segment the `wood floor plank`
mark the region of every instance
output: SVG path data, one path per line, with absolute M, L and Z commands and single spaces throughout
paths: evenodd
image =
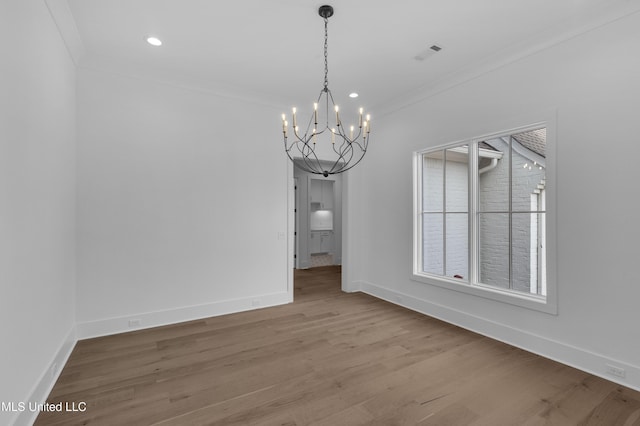
M 48 402 L 87 403 L 85 412 L 42 412 L 35 425 L 315 425 L 458 425 L 603 425 L 640 426 L 640 393 L 572 368 L 361 293 L 343 293 L 340 289 L 340 267 L 325 267 L 295 272 L 295 300 L 293 304 L 204 319 L 78 342 L 49 397 Z

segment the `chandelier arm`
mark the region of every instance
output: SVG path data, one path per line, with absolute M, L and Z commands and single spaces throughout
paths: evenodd
M 302 157 L 297 161 L 293 160 L 295 166 L 305 171 L 313 174 L 317 174 L 318 173 L 307 161 L 306 157 Z
M 361 162 L 364 157 L 364 155 L 363 155 L 354 163 L 340 170 L 341 173 L 349 170 L 354 167 Z
M 358 142 L 354 142 L 349 144 L 348 148 L 347 148 L 341 152 L 335 152 L 343 158 L 346 157 L 348 151 L 350 155 L 349 160 L 344 163 L 346 165 L 340 171 L 346 171 L 350 169 L 360 162 L 364 157 L 366 153 L 368 146 L 368 137 L 363 145 Z M 357 160 L 354 164 L 350 165 L 349 164 L 355 154 L 355 150 L 353 146 L 354 144 L 358 147 L 361 153 Z
M 347 164 L 352 160 L 355 154 L 352 144 L 347 144 L 347 146 L 342 150 L 340 154 L 340 158 L 344 159 L 344 163 Z
M 298 148 L 302 155 L 302 158 L 305 164 L 308 168 L 310 173 L 319 174 L 323 174 L 323 170 L 317 169 L 313 167 L 316 163 L 320 168 L 321 166 L 320 161 L 316 154 L 314 149 L 310 147 L 309 143 L 305 141 L 301 141 L 303 148 L 306 148 L 310 153 L 305 154 L 302 149 Z M 312 153 L 313 159 L 309 160 Z M 310 160 L 314 163 L 309 163 Z M 298 143 L 295 144 L 298 145 Z
M 360 143 L 355 140 L 350 144 L 357 146 L 361 151 L 366 151 L 366 146 L 361 145 Z
M 308 124 L 306 128 L 305 134 L 305 138 L 306 138 L 308 134 L 312 124 L 313 120 L 313 113 L 309 118 Z
M 286 150 L 288 156 L 295 166 L 309 173 L 313 174 L 324 175 L 325 171 L 314 167 L 314 163 L 320 165 L 320 161 L 313 150 L 308 143 L 302 141 L 298 142 L 294 142 L 290 149 L 294 146 L 295 144 L 302 156 L 298 159 L 303 161 L 296 161 L 290 154 L 290 150 Z M 348 145 L 341 152 L 335 152 L 339 155 L 339 159 L 334 162 L 332 167 L 329 169 L 328 174 L 335 174 L 344 172 L 349 170 L 359 163 L 363 159 L 366 152 L 366 148 L 362 149 L 362 154 L 355 163 L 349 164 L 354 155 L 353 148 L 346 141 L 342 143 Z M 305 150 L 300 148 L 299 144 L 303 144 L 303 148 L 307 148 L 310 153 L 305 153 Z M 349 159 L 345 160 L 348 154 Z M 310 158 L 312 154 L 314 158 Z M 342 159 L 347 161 L 339 161 Z
M 366 145 L 368 138 L 365 131 L 364 133 L 362 129 L 363 128 L 359 128 L 358 133 L 353 137 L 347 137 L 347 136 L 344 131 L 340 131 L 340 136 L 346 141 L 351 144 L 355 144 L 361 148 L 362 149 L 364 149 L 360 143 L 359 141 L 361 137 L 365 144 Z
M 345 152 L 349 145 L 349 144 L 348 140 L 344 139 L 342 141 L 336 149 L 335 143 L 333 149 L 335 153 L 339 155 L 341 157 L 343 157 L 342 152 Z M 347 145 L 347 148 L 345 148 L 345 145 Z
M 298 133 L 297 128 L 298 127 L 294 127 L 293 129 L 294 133 L 295 138 L 298 140 L 293 143 L 297 143 L 297 141 L 301 141 L 303 140 Z M 305 136 L 306 138 L 306 134 L 305 132 Z
M 330 171 L 333 173 L 335 172 L 336 168 L 337 167 L 342 163 L 341 158 L 342 160 L 342 156 L 339 156 L 333 163 L 333 165 Z
M 310 173 L 316 173 L 311 169 L 309 169 L 300 165 L 300 163 L 293 158 L 290 153 L 290 150 L 294 147 L 292 146 L 299 144 L 295 141 L 287 150 L 286 146 L 285 147 L 285 150 L 289 158 L 293 163 L 295 166 Z M 302 152 L 298 146 L 298 149 L 303 155 L 303 159 L 305 157 L 304 153 L 302 153 Z M 286 139 L 285 140 L 285 145 L 286 145 Z
M 353 152 L 346 163 L 340 160 L 345 158 L 345 156 L 337 152 L 335 153 L 339 154 L 339 158 L 333 164 L 329 170 L 321 166 L 321 161 L 310 146 L 308 142 L 301 141 L 295 143 L 296 145 L 303 144 L 302 150 L 299 146 L 298 149 L 302 155 L 301 159 L 304 165 L 302 168 L 300 161 L 294 161 L 294 164 L 301 169 L 310 173 L 327 176 L 330 174 L 340 173 L 345 170 L 344 167 L 350 161 L 353 156 Z M 312 154 L 314 158 L 311 158 Z M 308 153 L 304 152 L 308 151 Z
M 340 159 L 347 163 L 352 159 L 354 155 L 354 151 L 353 147 L 349 142 L 345 141 L 340 147 L 338 152 L 336 152 L 338 155 Z
M 302 157 L 301 158 L 306 156 L 308 154 L 305 154 L 301 148 L 300 150 L 299 142 L 295 141 L 286 149 L 287 154 L 292 161 L 294 161 L 294 157 L 291 154 L 291 150 L 295 147 L 300 153 Z
M 312 154 L 317 159 L 315 152 L 312 148 L 311 148 L 307 142 L 302 141 L 295 144 L 298 149 L 304 162 L 308 164 L 307 161 Z M 311 167 L 311 165 L 308 166 Z
M 353 149 L 350 144 L 345 140 L 341 145 L 337 151 L 334 146 L 334 152 L 338 155 L 338 159 L 336 160 L 335 164 L 341 163 L 348 164 L 353 157 Z M 347 160 L 347 154 L 349 158 Z
M 341 172 L 344 168 L 346 163 L 343 161 L 336 160 L 333 165 L 330 172 L 332 174 L 341 173 Z
M 360 145 L 360 143 L 354 142 L 355 143 L 351 144 L 351 149 L 356 150 L 352 147 L 355 145 L 359 150 L 360 153 L 361 151 L 360 158 L 360 159 L 363 158 L 367 151 L 367 145 Z
M 302 164 L 303 164 L 306 166 L 302 169 L 310 173 L 315 174 L 319 174 L 319 172 L 307 161 L 307 157 L 306 156 L 303 160 Z M 297 163 L 300 164 L 300 162 Z
M 289 150 L 295 145 L 301 155 L 300 159 L 304 162 L 305 167 L 299 167 L 304 170 L 316 174 L 324 174 L 325 170 L 321 166 L 321 162 L 311 145 L 310 140 L 314 135 L 301 137 L 294 131 L 297 141 L 294 141 L 287 152 L 289 155 Z M 328 126 L 324 129 L 315 133 L 316 137 L 328 130 Z M 313 167 L 316 163 L 319 167 Z M 289 158 L 293 160 L 290 154 Z
M 343 137 L 345 136 L 340 132 L 341 127 L 342 129 L 341 121 L 339 117 L 338 111 L 335 112 L 336 118 L 336 126 Z M 328 98 L 327 103 L 328 105 L 328 100 L 330 99 L 335 108 L 336 105 L 331 92 L 328 88 L 326 90 Z M 327 112 L 327 121 L 328 119 L 329 114 Z
M 324 94 L 325 118 L 325 124 L 326 128 L 329 128 L 329 99 L 330 101 L 329 96 L 330 92 L 328 88 L 326 93 L 323 89 L 320 93 L 319 100 Z M 320 100 L 317 102 L 319 103 L 321 101 Z
M 366 150 L 363 150 L 362 153 L 355 163 L 349 165 L 349 163 L 344 163 L 344 167 L 342 169 L 341 167 L 340 173 L 344 172 L 349 170 L 358 164 L 363 159 L 365 154 L 366 154 Z
M 315 120 L 317 117 L 315 113 L 309 117 L 309 119 L 304 136 L 306 138 L 309 133 L 309 131 L 312 127 L 311 128 L 312 123 L 314 123 L 316 127 L 313 127 L 317 129 L 317 123 Z M 321 90 L 316 103 L 318 105 L 320 105 L 320 103 L 324 90 Z M 294 126 L 294 133 L 298 139 L 302 140 L 304 138 L 301 138 L 298 134 L 297 130 Z M 328 117 L 327 120 L 327 124 L 325 128 L 328 128 Z M 316 135 L 320 133 L 316 131 Z
M 294 166 L 306 172 L 313 174 L 323 174 L 313 169 L 308 167 L 299 161 L 292 159 Z

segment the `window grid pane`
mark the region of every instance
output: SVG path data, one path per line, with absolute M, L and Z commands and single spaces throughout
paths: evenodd
M 476 161 L 478 166 L 478 172 L 477 176 L 478 186 L 478 205 L 477 207 L 479 212 L 509 212 L 509 159 L 510 153 L 508 136 L 499 138 L 494 138 L 486 141 L 478 142 L 478 157 Z
M 509 262 L 509 215 L 504 213 L 480 213 L 478 220 L 478 228 L 479 282 L 484 284 L 506 289 L 510 289 Z
M 514 213 L 512 221 L 512 284 L 513 290 L 531 294 L 546 295 L 545 256 L 546 258 L 543 227 L 545 220 L 545 213 Z
M 513 135 L 511 138 L 511 177 L 512 198 L 511 205 L 511 212 L 524 212 L 538 210 L 531 207 L 531 195 L 538 192 L 544 188 L 546 181 L 545 155 L 546 149 L 546 129 L 539 129 Z
M 424 155 L 422 165 L 423 170 L 422 174 L 423 178 L 422 187 L 422 212 L 443 212 L 443 197 L 444 175 L 444 151 L 435 151 Z
M 469 165 L 468 156 L 469 158 L 468 145 L 463 146 L 446 150 L 445 177 L 445 195 L 446 207 L 445 211 L 448 213 L 459 212 L 468 212 L 468 194 L 469 188 L 468 181 Z
M 436 275 L 444 275 L 444 252 L 443 248 L 444 230 L 444 222 L 442 213 L 423 213 L 422 218 L 422 227 L 423 233 L 422 237 L 423 247 L 423 255 L 422 268 L 423 272 Z
M 445 215 L 446 225 L 446 267 L 445 274 L 446 276 L 468 281 L 468 263 L 469 259 L 468 252 L 468 213 L 448 213 Z

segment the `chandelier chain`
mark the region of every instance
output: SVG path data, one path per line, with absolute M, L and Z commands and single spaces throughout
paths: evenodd
M 324 48 L 324 63 L 325 67 L 324 72 L 325 70 L 324 81 L 324 90 L 327 91 L 328 87 L 328 18 L 324 18 L 325 29 Z

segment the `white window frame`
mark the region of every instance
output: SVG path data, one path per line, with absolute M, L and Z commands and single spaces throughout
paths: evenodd
M 509 129 L 432 147 L 414 152 L 413 165 L 414 186 L 413 255 L 413 280 L 423 283 L 479 297 L 551 314 L 557 314 L 556 243 L 556 133 L 555 119 L 548 119 L 534 124 Z M 477 151 L 478 142 L 537 129 L 545 127 L 547 132 L 546 159 L 545 209 L 544 223 L 546 230 L 544 239 L 546 244 L 546 256 L 544 260 L 546 269 L 546 295 L 527 294 L 523 292 L 491 286 L 477 282 L 474 272 L 467 281 L 423 272 L 423 205 L 422 194 L 423 177 L 422 173 L 423 163 L 423 155 L 430 152 L 468 145 L 470 154 Z M 471 161 L 469 169 L 468 235 L 469 261 L 470 270 L 476 271 L 479 254 L 476 225 L 478 187 L 477 180 L 477 162 Z

